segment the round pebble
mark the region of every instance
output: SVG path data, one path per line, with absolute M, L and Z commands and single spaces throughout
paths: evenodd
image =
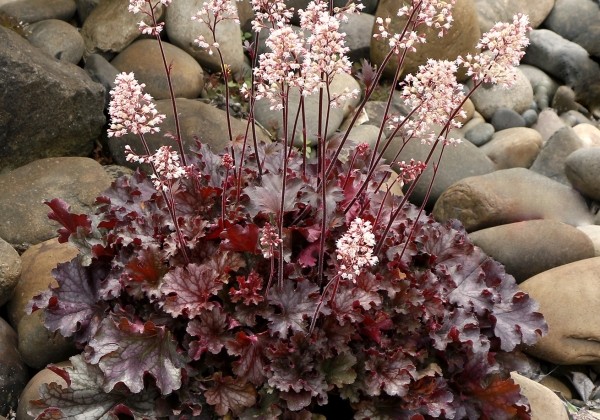
M 518 113 L 512 109 L 503 107 L 496 110 L 492 116 L 491 123 L 497 132 L 498 131 L 510 128 L 521 127 L 525 127 L 526 123 L 523 117 Z
M 493 125 L 489 123 L 483 123 L 477 125 L 469 130 L 465 134 L 465 138 L 472 143 L 477 146 L 481 146 L 491 140 L 491 139 L 495 132 L 495 129 Z

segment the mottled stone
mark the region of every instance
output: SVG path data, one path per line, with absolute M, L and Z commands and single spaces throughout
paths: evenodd
M 529 16 L 531 26 L 535 28 L 540 25 L 551 11 L 554 5 L 554 0 L 537 0 L 533 2 L 529 0 L 475 0 L 482 32 L 487 32 L 497 22 L 510 22 L 515 14 L 522 13 Z
M 568 179 L 575 189 L 579 191 L 584 195 L 594 200 L 600 200 L 600 148 L 596 147 L 592 148 L 581 148 L 568 155 L 565 161 L 565 172 Z
M 97 196 L 109 187 L 111 180 L 98 162 L 90 158 L 67 157 L 42 159 L 0 175 L 0 191 L 4 191 L 0 198 L 0 236 L 16 248 L 23 250 L 32 244 L 36 244 L 56 236 L 57 223 L 48 219 L 49 207 L 43 204 L 44 200 L 60 198 L 67 202 L 74 213 L 88 213 Z
M 14 17 L 21 22 L 31 23 L 49 19 L 69 20 L 76 13 L 76 5 L 74 0 L 19 0 L 0 6 L 0 10 Z
M 34 417 L 29 415 L 27 412 L 29 408 L 29 402 L 40 398 L 39 388 L 43 384 L 55 383 L 64 388 L 68 387 L 66 381 L 56 373 L 47 368 L 40 371 L 29 381 L 21 394 L 17 414 L 17 418 L 20 420 L 34 420 Z M 71 366 L 71 362 L 64 362 L 56 363 L 55 365 L 62 368 Z
M 575 151 L 583 147 L 584 144 L 571 127 L 564 127 L 554 133 L 543 146 L 530 168 L 531 170 L 541 174 L 566 185 L 570 185 L 569 180 L 565 172 L 565 163 L 568 156 Z
M 539 153 L 542 146 L 542 139 L 540 134 L 536 131 L 532 129 L 523 127 L 516 127 L 503 130 L 496 132 L 490 141 L 479 148 L 496 164 L 497 169 L 505 169 L 517 167 L 529 168 Z
M 21 260 L 19 255 L 15 249 L 7 242 L 0 238 L 0 307 L 4 305 L 12 297 L 13 291 L 17 284 L 21 273 Z
M 59 60 L 75 64 L 79 63 L 83 55 L 84 49 L 84 42 L 77 28 L 64 21 L 55 19 L 50 19 L 35 23 L 30 26 L 31 35 L 28 36 L 28 40 L 34 45 L 41 49 L 49 55 Z
M 104 88 L 91 80 L 84 70 L 72 64 L 58 61 L 50 57 L 15 33 L 0 26 L 0 110 L 0 172 L 19 167 L 42 157 L 61 156 L 88 156 L 92 151 L 95 142 L 100 136 L 105 123 L 104 108 Z
M 19 396 L 26 385 L 29 377 L 27 369 L 19 353 L 17 346 L 17 334 L 5 320 L 0 317 L 0 413 L 6 413 L 11 409 L 16 409 Z

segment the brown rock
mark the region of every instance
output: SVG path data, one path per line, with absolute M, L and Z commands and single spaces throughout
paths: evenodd
M 42 384 L 48 384 L 54 382 L 63 387 L 68 386 L 65 380 L 57 374 L 51 370 L 46 368 L 37 373 L 27 384 L 20 397 L 20 401 L 17 412 L 17 418 L 20 420 L 32 420 L 35 418 L 27 413 L 29 406 L 29 401 L 40 399 L 39 389 Z M 56 366 L 64 368 L 72 365 L 67 360 L 66 362 L 56 363 Z
M 474 244 L 482 248 L 484 252 L 504 265 L 508 273 L 514 276 L 517 282 L 521 282 L 537 274 L 555 267 L 595 256 L 594 245 L 587 235 L 576 228 L 561 222 L 553 220 L 531 220 L 497 226 L 473 232 L 469 236 Z
M 530 379 L 515 372 L 511 373 L 512 378 L 521 388 L 521 393 L 527 397 L 531 408 L 531 420 L 569 420 L 566 408 L 561 399 L 549 389 L 542 385 Z
M 419 33 L 424 33 L 427 39 L 427 44 L 418 44 L 416 53 L 408 53 L 404 63 L 403 75 L 416 72 L 419 65 L 425 64 L 428 59 L 442 59 L 453 60 L 459 55 L 475 54 L 475 47 L 480 37 L 480 31 L 476 8 L 473 0 L 456 0 L 452 13 L 454 20 L 452 27 L 444 37 L 440 38 L 438 34 L 439 30 L 428 28 L 423 25 L 417 29 Z M 407 22 L 405 17 L 397 18 L 397 10 L 407 3 L 403 0 L 380 0 L 375 16 L 384 18 L 391 17 L 390 32 L 401 32 Z M 373 38 L 371 42 L 371 61 L 379 66 L 383 61 L 389 50 L 388 40 Z M 385 67 L 384 74 L 388 77 L 393 77 L 398 61 L 397 56 Z M 375 23 L 374 32 L 377 28 L 377 23 Z
M 33 246 L 21 255 L 22 265 L 22 273 L 19 281 L 14 290 L 12 298 L 7 305 L 7 311 L 8 319 L 11 325 L 16 328 L 22 318 L 26 315 L 25 310 L 27 304 L 31 298 L 51 286 L 57 286 L 58 284 L 51 275 L 51 271 L 56 267 L 59 262 L 65 262 L 69 261 L 76 256 L 78 252 L 75 248 L 68 244 L 62 244 L 58 243 L 57 239 L 52 239 Z
M 139 82 L 146 84 L 144 91 L 149 94 L 156 100 L 171 98 L 164 66 L 158 42 L 154 39 L 141 39 L 130 45 L 112 60 L 111 64 L 122 72 L 133 72 Z M 183 50 L 166 42 L 162 42 L 167 63 L 171 65 L 171 80 L 175 97 L 193 99 L 199 97 L 204 85 L 204 76 L 201 65 Z
M 20 257 L 14 248 L 0 237 L 0 307 L 6 303 L 11 297 L 14 289 L 18 283 L 21 272 L 21 261 Z
M 593 320 L 595 315 L 594 309 L 600 306 L 600 256 L 564 265 L 541 273 L 527 280 L 519 285 L 520 289 L 528 293 L 539 305 L 539 310 L 544 316 L 548 324 L 548 333 L 533 346 L 525 349 L 526 352 L 541 359 L 557 364 L 567 365 L 582 364 L 600 364 L 600 331 L 599 324 Z
M 516 127 L 499 131 L 494 134 L 491 140 L 479 148 L 496 164 L 497 169 L 505 169 L 517 167 L 529 168 L 537 156 L 541 149 L 542 143 L 542 137 L 537 131 L 529 128 L 521 127 Z
M 439 221 L 444 222 L 450 219 L 459 219 L 469 232 L 503 224 L 512 223 L 525 220 L 544 219 L 557 220 L 575 226 L 592 224 L 593 219 L 582 196 L 573 189 L 527 169 L 520 167 L 496 171 L 488 174 L 466 178 L 452 185 L 438 199 L 433 210 L 434 217 Z

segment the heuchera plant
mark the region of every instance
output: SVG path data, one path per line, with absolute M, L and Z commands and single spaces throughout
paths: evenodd
M 232 417 L 309 419 L 334 402 L 346 407 L 356 419 L 401 418 L 529 418 L 529 408 L 505 363 L 518 346 L 533 344 L 547 328 L 540 313 L 500 265 L 471 243 L 459 222 L 440 224 L 406 201 L 424 169 L 440 162 L 382 162 L 382 152 L 391 144 L 383 135 L 386 124 L 404 141 L 429 141 L 432 149 L 457 142 L 447 136 L 471 91 L 465 92 L 454 76 L 457 66 L 465 66 L 476 87 L 485 81 L 509 84 L 527 41 L 528 19 L 519 14 L 511 24 L 499 24 L 481 39 L 480 54 L 451 61 L 430 61 L 400 83 L 402 99 L 413 110 L 408 116 L 385 115 L 376 147 L 352 143 L 346 131 L 324 140 L 325 127 L 318 132 L 315 155 L 306 154 L 309 141 L 304 135 L 301 148 L 294 147 L 293 130 L 285 127 L 283 140 L 268 144 L 257 142 L 252 134 L 233 141 L 227 152 L 215 153 L 198 141 L 194 150 L 184 151 L 179 131 L 170 135 L 176 148 L 164 145 L 156 152 L 127 149 L 128 159 L 151 168 L 150 178 L 140 171 L 117 180 L 98 201 L 95 215 L 73 214 L 60 199 L 49 200 L 50 218 L 60 223 L 59 240 L 78 246 L 79 256 L 52 271 L 59 284 L 31 300 L 31 310 L 43 309 L 46 327 L 74 340 L 83 352 L 71 358 L 72 367 L 51 367 L 68 385 L 44 384 L 29 411 L 39 419 L 194 418 Z M 350 71 L 343 34 L 338 33 L 340 18 L 360 7 L 333 8 L 328 2 L 315 1 L 299 13 L 302 26 L 311 33 L 305 42 L 288 25 L 291 14 L 282 1 L 253 0 L 256 31 L 268 31 L 267 45 L 273 53 L 250 54 L 254 67 L 252 84 L 246 89 L 250 104 L 249 124 L 252 129 L 254 101 L 269 100 L 287 123 L 289 90 L 320 95 L 323 110 L 344 100 L 330 95 L 329 84 L 336 73 Z M 132 74 L 120 74 L 112 91 L 110 135 L 139 134 L 156 133 L 163 119 Z M 389 40 L 390 52 L 385 62 L 397 56 L 400 70 L 404 56 L 426 40 L 416 29 L 424 24 L 444 33 L 450 27 L 453 1 L 414 0 L 398 11 L 409 20 L 403 33 L 388 34 L 389 20 L 378 19 L 376 36 Z M 206 1 L 204 10 L 194 17 L 212 29 L 236 11 L 232 2 Z M 155 2 L 131 1 L 130 11 L 148 13 L 152 24 L 141 23 L 141 30 L 160 39 L 162 24 L 154 20 Z M 361 77 L 366 92 L 351 123 L 354 124 L 382 73 L 364 63 Z M 229 75 L 216 39 L 197 42 L 218 52 L 226 81 Z M 394 186 L 410 184 L 405 196 L 392 194 Z

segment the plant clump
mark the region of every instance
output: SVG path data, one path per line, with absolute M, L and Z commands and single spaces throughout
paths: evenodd
M 47 200 L 50 218 L 60 223 L 59 240 L 77 246 L 80 255 L 52 271 L 59 285 L 33 298 L 29 310 L 43 310 L 46 328 L 72 338 L 82 350 L 67 368 L 51 367 L 69 385 L 43 384 L 40 399 L 31 402 L 30 413 L 40 419 L 73 418 L 266 418 L 308 419 L 335 401 L 345 406 L 356 419 L 397 418 L 529 418 L 529 406 L 511 376 L 507 361 L 520 345 L 532 345 L 548 329 L 534 302 L 518 288 L 502 266 L 473 245 L 458 222 L 438 223 L 407 200 L 425 168 L 440 162 L 384 162 L 381 155 L 391 144 L 382 127 L 375 147 L 349 140 L 347 131 L 326 139 L 320 127 L 313 155 L 307 153 L 309 140 L 304 136 L 301 147 L 294 147 L 294 130 L 286 126 L 280 142 L 261 144 L 250 134 L 241 140 L 230 137 L 230 146 L 219 154 L 198 141 L 192 150 L 184 150 L 179 128 L 167 136 L 173 143 L 151 152 L 143 136 L 158 131 L 163 118 L 132 73 L 118 75 L 109 111 L 111 136 L 138 134 L 145 150 L 126 148 L 127 160 L 148 165 L 152 173 L 119 178 L 97 201 L 95 214 L 73 214 L 61 199 Z M 315 0 L 300 14 L 303 25 L 313 33 L 305 45 L 286 25 L 291 13 L 282 1 L 253 0 L 256 30 L 269 30 L 267 45 L 279 54 L 250 55 L 255 65 L 251 84 L 243 89 L 249 100 L 249 134 L 255 100 L 269 100 L 273 110 L 287 116 L 289 89 L 297 89 L 304 95 L 319 94 L 321 108 L 338 105 L 356 92 L 329 95 L 328 87 L 335 73 L 351 71 L 341 33 L 337 33 L 340 18 L 359 9 L 357 5 L 335 10 L 327 2 Z M 474 88 L 490 78 L 477 56 L 452 61 L 428 61 L 418 72 L 401 82 L 400 94 L 413 110 L 409 116 L 386 115 L 384 120 L 403 141 L 427 141 L 434 150 L 459 144 L 448 135 L 468 96 L 453 76 L 460 64 L 476 75 Z M 495 73 L 494 82 L 510 84 L 510 66 L 519 60 L 528 26 L 526 17 L 518 15 L 511 24 L 488 33 L 485 46 L 499 57 L 486 67 Z M 437 27 L 442 36 L 451 23 L 451 2 L 415 0 L 397 12 L 416 18 L 411 22 Z M 233 17 L 232 3 L 212 0 L 194 18 L 214 31 L 219 21 Z M 390 40 L 390 58 L 424 42 L 415 31 L 389 35 L 382 20 L 378 35 Z M 365 63 L 360 77 L 366 90 L 358 112 L 373 92 L 382 73 Z M 220 56 L 226 88 L 228 73 L 216 39 L 198 38 L 198 44 Z M 153 20 L 139 29 L 159 39 L 163 24 Z M 145 5 L 151 18 L 157 4 L 131 0 L 130 10 L 137 14 Z M 409 185 L 405 196 L 392 194 L 394 185 Z M 441 124 L 441 133 L 430 129 Z

